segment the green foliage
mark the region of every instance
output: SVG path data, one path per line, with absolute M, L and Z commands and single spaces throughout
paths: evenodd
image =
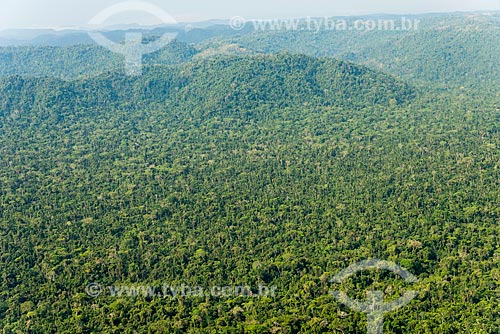
M 385 315 L 385 333 L 497 333 L 500 326 L 500 229 L 499 225 L 500 99 L 494 95 L 479 95 L 476 91 L 442 92 L 414 88 L 393 77 L 349 62 L 285 54 L 247 57 L 236 56 L 194 60 L 168 66 L 149 63 L 141 77 L 127 77 L 118 70 L 69 81 L 45 77 L 13 76 L 0 81 L 0 329 L 5 333 L 365 333 L 366 317 L 338 304 L 328 291 L 338 288 L 361 300 L 366 290 L 382 290 L 390 300 L 409 289 L 418 290 L 420 295 L 402 310 Z M 108 290 L 95 299 L 85 294 L 85 286 L 96 281 L 105 287 L 117 284 L 214 286 L 263 284 L 277 288 L 275 297 L 188 298 L 111 296 Z M 379 258 L 400 263 L 417 276 L 420 282 L 410 285 L 385 272 L 361 272 L 339 286 L 328 280 L 350 264 L 369 258 Z M 66 54 L 71 64 L 79 63 L 74 54 Z M 36 65 L 40 75 L 49 69 Z M 57 49 L 64 54 L 75 49 Z M 35 61 L 31 53 L 23 59 Z
M 500 14 L 494 13 L 488 15 L 478 14 L 449 14 L 414 16 L 407 16 L 407 20 L 420 20 L 418 30 L 378 30 L 368 31 L 319 29 L 321 30 L 271 30 L 255 32 L 242 35 L 209 40 L 202 43 L 202 49 L 219 49 L 226 45 L 236 45 L 250 52 L 272 53 L 281 52 L 288 52 L 319 57 L 334 57 L 352 61 L 389 73 L 417 84 L 426 86 L 431 85 L 446 89 L 463 87 L 490 90 L 499 84 L 500 70 L 497 59 L 500 52 Z M 394 19 L 396 23 L 402 20 L 400 16 L 374 16 L 365 18 L 349 18 L 349 26 L 353 25 L 355 20 L 364 19 L 374 20 L 383 19 Z M 322 18 L 317 18 L 316 21 L 321 22 Z M 306 23 L 300 27 L 307 27 Z
M 0 48 L 0 77 L 19 75 L 25 77 L 49 77 L 72 80 L 96 76 L 109 71 L 122 71 L 124 60 L 123 56 L 115 54 L 100 46 L 88 45 L 78 45 L 63 47 L 35 47 L 31 46 L 19 47 L 8 47 Z M 192 47 L 178 41 L 174 41 L 161 50 L 144 57 L 144 63 L 152 65 L 169 65 L 178 64 L 189 60 L 198 52 Z

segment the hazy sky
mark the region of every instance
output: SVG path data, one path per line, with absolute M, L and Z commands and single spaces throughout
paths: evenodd
M 262 19 L 295 17 L 348 15 L 378 13 L 395 13 L 400 14 L 413 13 L 486 10 L 500 10 L 500 0 L 342 0 L 249 0 L 243 1 L 227 0 L 150 0 L 148 2 L 160 7 L 178 21 L 196 21 L 208 19 L 226 19 L 236 16 L 241 16 L 247 19 Z M 98 13 L 107 7 L 125 1 L 119 0 L 0 0 L 0 29 L 28 27 L 60 27 L 83 26 Z M 153 19 L 146 20 L 146 16 L 137 15 L 138 19 L 130 19 L 131 13 L 120 18 L 125 21 L 136 21 L 140 23 L 158 23 Z

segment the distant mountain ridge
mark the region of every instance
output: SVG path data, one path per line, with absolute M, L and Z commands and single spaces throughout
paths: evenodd
M 486 14 L 482 13 L 433 15 L 414 16 L 408 17 L 420 20 L 419 29 L 406 31 L 388 31 L 384 30 L 362 31 L 351 30 L 347 31 L 326 30 L 314 31 L 265 31 L 228 39 L 221 38 L 217 40 L 204 43 L 204 48 L 220 48 L 227 44 L 235 44 L 252 51 L 264 53 L 287 52 L 322 57 L 333 57 L 348 60 L 371 67 L 424 86 L 480 88 L 500 84 L 500 63 L 497 58 L 500 53 L 500 12 Z
M 146 65 L 177 64 L 194 59 L 216 57 L 220 55 L 246 55 L 284 53 L 302 54 L 317 57 L 330 57 L 351 61 L 392 75 L 420 86 L 450 89 L 466 89 L 493 90 L 500 82 L 500 63 L 497 58 L 500 53 L 500 12 L 484 13 L 460 13 L 411 15 L 406 18 L 420 20 L 419 29 L 407 31 L 387 31 L 383 30 L 363 31 L 291 31 L 287 30 L 255 31 L 251 23 L 247 23 L 244 29 L 237 31 L 218 21 L 162 27 L 151 29 L 135 29 L 131 31 L 143 33 L 145 40 L 157 38 L 166 32 L 177 33 L 177 42 L 173 48 L 169 46 L 156 54 L 145 56 Z M 0 48 L 0 76 L 18 75 L 29 76 L 52 76 L 69 79 L 96 75 L 104 71 L 117 69 L 123 66 L 123 58 L 95 45 L 85 31 L 58 31 L 44 30 L 36 34 L 32 31 L 15 31 L 2 34 L 12 40 L 16 35 L 25 37 L 22 48 Z M 122 40 L 126 30 L 105 31 L 106 36 L 115 41 Z M 364 17 L 370 19 L 397 19 L 401 16 L 389 15 L 373 15 Z M 346 17 L 352 21 L 360 17 Z M 0 46 L 3 37 L 0 32 Z M 11 42 L 4 40 L 4 45 Z
M 3 110 L 23 109 L 26 113 L 34 109 L 47 110 L 92 108 L 96 106 L 110 105 L 115 106 L 126 105 L 139 108 L 152 104 L 169 105 L 180 110 L 191 110 L 199 113 L 208 114 L 214 112 L 238 112 L 238 110 L 252 110 L 264 107 L 268 109 L 305 105 L 362 107 L 372 105 L 394 105 L 407 103 L 415 97 L 415 89 L 391 77 L 351 63 L 329 59 L 317 59 L 305 56 L 283 55 L 248 57 L 222 57 L 192 61 L 179 66 L 160 66 L 146 67 L 143 75 L 139 77 L 131 77 L 119 72 L 109 72 L 94 78 L 81 79 L 68 82 L 51 78 L 24 78 L 17 76 L 1 81 L 0 92 Z
M 124 57 L 99 46 L 83 45 L 67 47 L 16 47 L 0 48 L 0 77 L 6 77 L 16 75 L 27 77 L 51 77 L 72 80 L 84 77 L 94 77 L 102 73 L 109 71 L 121 70 L 124 66 Z M 166 65 L 178 64 L 189 60 L 199 52 L 188 44 L 174 41 L 162 49 L 152 54 L 145 55 L 143 60 L 145 64 Z

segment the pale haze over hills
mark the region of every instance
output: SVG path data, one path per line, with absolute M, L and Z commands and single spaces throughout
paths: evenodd
M 172 16 L 179 22 L 191 22 L 215 19 L 228 19 L 234 16 L 240 16 L 250 19 L 261 19 L 314 16 L 362 15 L 380 13 L 402 14 L 436 12 L 473 11 L 483 11 L 500 10 L 500 2 L 495 0 L 462 1 L 433 1 L 429 0 L 419 1 L 398 1 L 394 0 L 374 1 L 367 0 L 339 1 L 316 0 L 305 2 L 301 0 L 275 1 L 256 0 L 252 1 L 231 1 L 227 0 L 205 1 L 198 0 L 178 1 L 152 0 L 146 2 L 156 5 Z M 78 0 L 74 1 L 52 0 L 41 1 L 35 0 L 5 0 L 0 5 L 0 29 L 29 28 L 81 27 L 86 25 L 90 19 L 107 7 L 124 1 L 108 0 Z M 135 13 L 131 15 L 124 15 L 110 23 L 136 22 L 143 24 L 155 24 L 159 21 L 147 15 L 142 16 Z

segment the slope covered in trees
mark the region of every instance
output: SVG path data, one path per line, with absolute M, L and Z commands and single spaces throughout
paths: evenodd
M 193 113 L 204 114 L 221 111 L 235 113 L 249 111 L 255 108 L 297 106 L 309 104 L 327 106 L 339 105 L 356 107 L 372 104 L 379 105 L 395 105 L 408 103 L 417 96 L 415 89 L 387 75 L 350 63 L 329 59 L 317 59 L 305 56 L 275 55 L 248 57 L 221 57 L 213 59 L 193 61 L 179 66 L 162 67 L 158 66 L 146 67 L 144 76 L 131 77 L 119 72 L 110 72 L 94 78 L 65 81 L 52 78 L 26 78 L 19 76 L 9 78 L 0 82 L 1 104 L 3 110 L 16 108 L 29 114 L 33 108 L 46 111 L 59 112 L 63 109 L 71 110 L 101 106 L 119 106 L 123 104 L 138 108 L 151 103 L 172 105 L 172 108 L 185 108 Z
M 457 13 L 414 16 L 407 16 L 406 20 L 419 21 L 418 29 L 402 30 L 330 30 L 321 25 L 321 29 L 316 30 L 314 25 L 302 22 L 301 29 L 294 30 L 266 28 L 261 31 L 252 31 L 252 24 L 248 23 L 246 32 L 240 35 L 208 40 L 202 43 L 202 48 L 218 48 L 222 46 L 235 44 L 247 50 L 261 53 L 288 52 L 322 57 L 327 56 L 350 60 L 394 75 L 403 79 L 410 80 L 415 84 L 438 86 L 442 88 L 453 88 L 462 87 L 483 89 L 500 83 L 500 65 L 498 59 L 500 52 L 500 14 L 496 13 L 481 14 L 477 13 L 471 14 Z M 402 16 L 373 16 L 371 17 L 348 18 L 350 28 L 358 20 L 394 20 L 397 28 Z M 324 24 L 324 18 L 316 18 L 312 20 Z M 347 18 L 335 18 L 338 20 Z
M 0 77 L 7 77 L 17 75 L 25 77 L 50 77 L 68 80 L 73 80 L 98 76 L 104 72 L 117 71 L 124 67 L 124 57 L 111 52 L 103 47 L 92 45 L 78 45 L 63 47 L 42 47 L 32 46 L 0 48 Z M 190 60 L 197 52 L 193 47 L 175 40 L 160 51 L 144 56 L 144 64 L 167 65 L 178 64 Z
M 361 299 L 367 289 L 384 291 L 391 299 L 408 289 L 418 290 L 418 296 L 409 306 L 385 316 L 385 333 L 496 333 L 500 327 L 498 296 L 500 292 L 499 185 L 500 103 L 479 96 L 419 91 L 387 75 L 341 61 L 286 55 L 247 57 L 221 57 L 170 66 L 147 66 L 142 77 L 132 78 L 115 71 L 69 82 L 51 78 L 10 77 L 0 82 L 0 328 L 6 333 L 365 333 L 367 318 L 338 303 L 328 292 L 338 287 Z M 94 281 L 106 287 L 120 284 L 190 286 L 263 285 L 276 287 L 275 297 L 205 297 L 111 296 L 107 290 L 95 299 L 84 292 L 86 286 Z M 397 262 L 415 274 L 420 282 L 410 285 L 382 272 L 360 274 L 339 287 L 329 282 L 330 278 L 350 264 L 372 257 Z
M 500 13 L 462 13 L 407 16 L 413 26 L 418 19 L 418 29 L 402 30 L 334 30 L 325 28 L 325 18 L 313 18 L 318 24 L 323 23 L 320 30 L 312 29 L 316 26 L 302 22 L 299 29 L 285 29 L 285 23 L 279 28 L 256 29 L 250 21 L 242 31 L 234 31 L 227 25 L 218 24 L 188 28 L 176 27 L 177 41 L 163 50 L 145 57 L 144 62 L 149 65 L 179 64 L 193 59 L 218 57 L 222 54 L 233 54 L 242 55 L 283 53 L 302 54 L 318 57 L 333 57 L 357 63 L 392 75 L 413 85 L 428 86 L 457 90 L 462 89 L 487 90 L 495 95 L 494 87 L 500 84 L 500 65 L 498 58 L 500 51 Z M 0 76 L 18 75 L 29 76 L 48 76 L 73 80 L 77 78 L 95 76 L 107 71 L 119 70 L 123 65 L 123 58 L 80 38 L 78 42 L 84 45 L 61 41 L 52 43 L 50 47 L 43 47 L 43 43 L 33 46 L 0 48 Z M 328 18 L 332 20 L 348 20 L 350 28 L 356 20 L 393 20 L 399 29 L 402 16 L 381 15 L 374 16 L 347 18 Z M 172 32 L 170 28 L 159 28 L 151 30 L 133 30 L 144 34 L 144 42 L 156 38 L 166 32 Z M 107 36 L 116 41 L 122 40 L 125 30 L 107 31 Z M 51 38 L 69 38 L 62 33 Z

